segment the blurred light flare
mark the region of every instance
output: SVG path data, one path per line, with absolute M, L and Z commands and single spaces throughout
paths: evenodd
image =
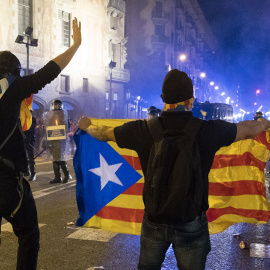
M 181 54 L 179 57 L 180 61 L 185 61 L 187 57 L 185 54 Z
M 201 72 L 200 75 L 201 78 L 205 78 L 206 77 L 206 73 L 205 72 Z
M 225 101 L 228 105 L 231 98 L 229 97 L 227 97 Z

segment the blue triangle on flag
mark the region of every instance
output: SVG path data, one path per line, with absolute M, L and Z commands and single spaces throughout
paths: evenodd
M 79 217 L 77 223 L 78 226 L 83 226 L 86 222 L 106 205 L 143 177 L 141 174 L 137 173 L 135 169 L 116 151 L 106 142 L 101 142 L 95 139 L 80 129 L 75 132 L 74 138 L 77 148 L 73 162 L 77 180 L 76 191 L 77 202 L 79 213 Z

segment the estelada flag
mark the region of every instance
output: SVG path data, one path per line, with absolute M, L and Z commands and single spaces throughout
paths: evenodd
M 244 223 L 263 224 L 268 222 L 270 218 L 270 205 L 266 197 L 265 178 L 264 169 L 269 157 L 270 143 L 269 132 L 263 132 L 253 139 L 242 140 L 234 143 L 227 147 L 223 147 L 216 153 L 212 167 L 209 176 L 209 209 L 207 213 L 209 228 L 210 233 L 218 233 L 223 231 L 235 223 L 246 222 Z
M 77 181 L 76 190 L 77 203 L 79 211 L 79 217 L 76 225 L 88 227 L 97 227 L 117 232 L 133 234 L 140 234 L 140 230 L 143 214 L 144 205 L 142 200 L 143 176 L 137 154 L 133 151 L 125 149 L 121 149 L 113 142 L 108 143 L 99 141 L 93 138 L 85 132 L 77 130 L 74 136 L 77 148 L 74 158 L 74 167 Z M 95 124 L 114 126 L 122 125 L 128 120 L 101 120 L 95 121 L 92 119 Z
M 20 113 L 20 119 L 23 132 L 24 131 L 28 130 L 31 127 L 32 123 L 32 116 L 31 112 L 33 99 L 33 93 L 31 96 L 23 100 L 21 104 Z
M 113 142 L 99 142 L 85 132 L 78 130 L 74 137 L 78 149 L 74 157 L 74 165 L 77 181 L 76 194 L 79 213 L 78 226 L 95 227 L 120 233 L 135 234 L 140 234 L 144 208 L 142 194 L 144 179 L 137 153 L 127 149 L 121 149 Z M 230 146 L 221 148 L 216 154 L 212 168 L 209 175 L 209 209 L 207 213 L 209 228 L 211 234 L 223 231 L 234 223 L 243 222 L 258 224 L 267 222 L 270 218 L 270 207 L 266 198 L 265 187 L 264 168 L 269 156 L 270 147 L 268 134 L 264 132 L 253 140 L 245 140 L 234 143 Z M 115 127 L 131 120 L 91 119 L 96 124 Z

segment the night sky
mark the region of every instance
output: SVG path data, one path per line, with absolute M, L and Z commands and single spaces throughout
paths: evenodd
M 247 105 L 254 96 L 256 89 L 261 88 L 263 92 L 267 89 L 263 89 L 266 72 L 266 56 L 269 55 L 270 37 L 270 0 L 198 0 L 208 22 L 209 23 L 220 46 L 220 52 L 224 58 L 227 72 L 225 80 L 227 80 L 229 87 L 237 82 L 240 86 L 240 92 L 242 97 L 243 103 Z

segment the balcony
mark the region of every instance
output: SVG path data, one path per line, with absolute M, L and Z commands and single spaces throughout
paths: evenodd
M 184 5 L 183 7 L 182 1 L 178 0 L 177 2 L 176 0 L 176 9 L 179 9 L 184 10 Z
M 166 43 L 166 45 L 168 44 L 170 40 L 168 39 L 170 38 L 164 35 L 152 35 L 151 39 L 152 43 Z
M 152 35 L 151 38 L 152 44 L 158 52 L 160 49 L 161 51 L 165 49 L 168 44 L 169 44 L 170 38 L 164 35 Z
M 170 15 L 169 13 L 165 12 L 160 12 L 156 10 L 153 10 L 152 13 L 152 19 L 154 24 L 165 24 L 169 21 Z
M 185 39 L 185 44 L 188 46 L 195 45 L 195 42 L 193 38 L 189 35 L 190 36 L 186 36 Z
M 178 31 L 183 31 L 184 29 L 184 27 L 181 21 L 176 21 L 175 24 L 175 30 Z
M 178 51 L 182 52 L 185 51 L 186 48 L 183 46 L 182 42 L 180 43 L 176 43 L 175 46 L 175 50 Z
M 128 69 L 114 68 L 112 70 L 112 81 L 117 81 L 119 82 L 126 83 L 130 81 L 130 71 Z M 110 80 L 110 75 L 111 69 L 109 67 L 105 67 L 106 80 Z
M 122 11 L 120 12 L 125 13 L 126 5 L 125 7 L 125 2 L 122 0 L 110 0 L 107 7 L 107 10 L 113 10 Z

